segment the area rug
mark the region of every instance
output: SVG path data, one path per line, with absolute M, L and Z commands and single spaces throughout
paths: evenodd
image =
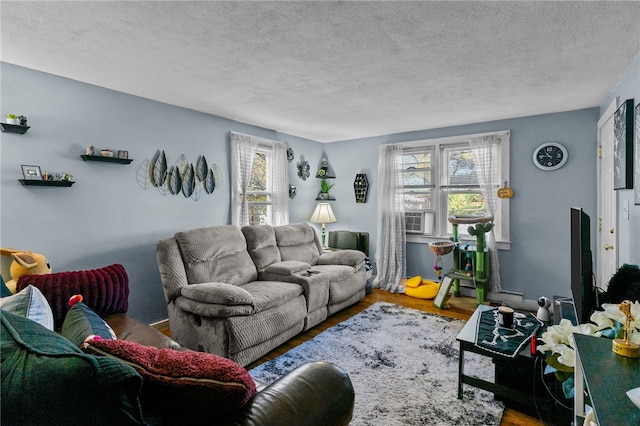
M 456 339 L 465 322 L 383 302 L 378 302 L 355 316 L 329 329 L 286 353 L 251 370 L 250 374 L 257 380 L 270 384 L 303 363 L 320 360 L 333 362 L 348 372 L 355 388 L 355 404 L 352 425 L 388 425 L 499 425 L 504 408 L 502 403 L 495 401 L 491 393 L 465 385 L 463 400 L 457 400 L 457 384 L 459 345 Z M 465 373 L 493 382 L 494 371 L 491 360 L 473 353 L 465 353 Z

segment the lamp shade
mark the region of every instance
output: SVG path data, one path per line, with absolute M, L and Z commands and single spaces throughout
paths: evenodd
M 333 223 L 337 221 L 335 216 L 329 203 L 317 203 L 315 210 L 310 220 L 312 222 L 325 224 L 326 223 Z

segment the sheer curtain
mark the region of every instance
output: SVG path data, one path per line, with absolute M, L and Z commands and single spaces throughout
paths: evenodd
M 377 274 L 372 286 L 394 293 L 403 292 L 402 278 L 406 269 L 406 258 L 405 254 L 406 246 L 405 224 L 402 171 L 402 145 L 381 145 L 379 152 L 378 179 L 379 184 L 378 193 L 377 244 L 376 260 Z
M 489 216 L 496 217 L 498 202 L 497 192 L 501 178 L 499 175 L 501 160 L 500 139 L 496 134 L 470 139 L 469 142 L 474 158 L 478 180 L 487 208 Z M 499 270 L 499 259 L 494 230 L 492 229 L 486 236 L 487 247 L 489 248 L 490 268 L 490 273 L 489 291 L 494 292 L 501 292 L 501 284 Z
M 232 175 L 232 224 L 240 226 L 249 225 L 248 204 L 246 198 L 242 195 L 246 192 L 251 176 L 251 172 L 258 145 L 258 139 L 250 136 L 231 132 L 230 137 Z
M 272 141 L 272 156 L 271 179 L 272 199 L 271 220 L 269 223 L 272 225 L 283 225 L 288 224 L 289 220 L 288 191 L 288 173 L 287 149 L 284 143 L 276 141 Z

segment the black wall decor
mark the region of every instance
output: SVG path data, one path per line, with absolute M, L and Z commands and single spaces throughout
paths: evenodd
M 614 162 L 614 189 L 633 189 L 633 135 L 634 131 L 633 118 L 633 99 L 628 99 L 619 107 L 614 116 L 614 133 L 615 137 Z

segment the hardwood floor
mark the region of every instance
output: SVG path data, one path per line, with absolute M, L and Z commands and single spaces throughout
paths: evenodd
M 298 335 L 246 367 L 250 370 L 268 360 L 274 359 L 315 336 L 328 328 L 340 323 L 362 311 L 378 301 L 383 301 L 435 314 L 451 317 L 467 321 L 475 309 L 475 300 L 470 298 L 449 298 L 447 310 L 440 310 L 434 307 L 432 300 L 423 300 L 410 297 L 403 294 L 394 294 L 374 288 L 371 293 L 358 303 L 331 316 L 321 324 L 309 330 Z M 512 409 L 506 407 L 500 426 L 543 426 L 544 422 Z M 170 330 L 159 328 L 166 334 L 170 335 Z

